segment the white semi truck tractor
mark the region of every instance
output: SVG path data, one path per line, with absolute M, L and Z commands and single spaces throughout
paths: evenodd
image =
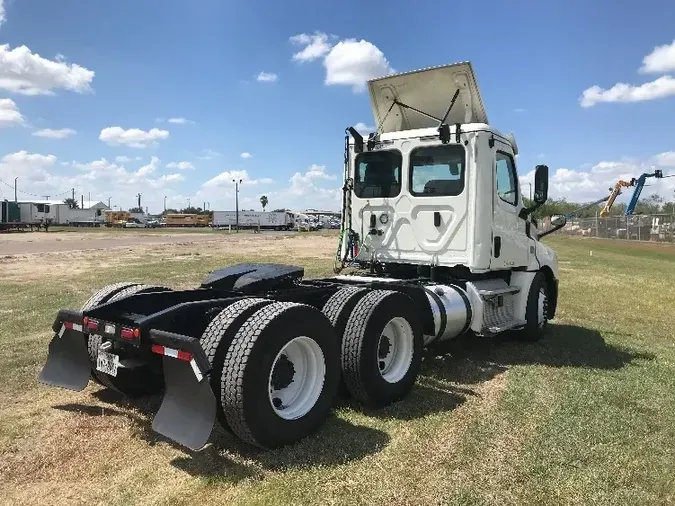
M 197 288 L 177 291 L 164 286 L 122 282 L 102 288 L 79 310 L 60 310 L 55 320 L 48 359 L 40 375 L 40 382 L 80 391 L 91 381 L 131 396 L 162 393 L 164 399 L 153 421 L 154 430 L 194 450 L 205 446 L 216 422 L 245 441 L 263 448 L 280 447 L 306 438 L 321 426 L 338 395 L 348 395 L 367 406 L 380 407 L 404 399 L 414 386 L 421 368 L 423 348 L 463 336 L 490 337 L 508 331 L 528 342 L 541 339 L 556 311 L 558 292 L 557 255 L 539 240 L 543 234 L 531 213 L 548 199 L 548 167 L 536 166 L 533 203 L 527 208 L 521 194 L 516 166 L 517 146 L 513 135 L 505 135 L 489 124 L 471 63 L 461 63 L 388 76 L 367 83 L 377 131 L 364 138 L 353 128 L 346 129 L 342 221 L 332 278 L 307 279 L 301 266 L 260 263 L 239 264 L 210 272 Z

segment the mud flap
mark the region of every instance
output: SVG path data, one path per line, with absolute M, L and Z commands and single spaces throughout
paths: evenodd
M 208 380 L 204 376 L 199 382 L 190 363 L 170 357 L 164 355 L 163 360 L 165 391 L 162 403 L 152 423 L 153 430 L 195 451 L 199 450 L 205 445 L 209 438 L 215 421 L 216 411 L 216 400 Z
M 47 360 L 39 375 L 38 381 L 44 384 L 61 387 L 76 391 L 81 391 L 87 386 L 91 373 L 91 364 L 83 333 L 77 330 L 69 329 L 64 326 L 55 334 L 50 343 Z

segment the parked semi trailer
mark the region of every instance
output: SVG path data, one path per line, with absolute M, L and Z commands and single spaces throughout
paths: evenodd
M 294 214 L 287 212 L 267 212 L 245 211 L 214 211 L 212 225 L 214 228 L 235 227 L 238 225 L 240 229 L 250 229 L 255 228 L 279 230 L 291 230 L 294 226 Z
M 541 339 L 556 311 L 558 292 L 557 254 L 539 241 L 539 230 L 531 213 L 548 199 L 548 167 L 536 166 L 533 206 L 525 207 L 516 169 L 517 146 L 513 135 L 504 135 L 489 123 L 470 62 L 383 77 L 367 83 L 377 131 L 365 139 L 351 127 L 346 130 L 342 225 L 335 261 L 335 276 L 306 280 L 301 266 L 270 264 L 241 264 L 210 272 L 197 288 L 184 290 L 126 282 L 101 288 L 78 310 L 60 310 L 55 318 L 48 358 L 39 378 L 41 382 L 80 391 L 91 381 L 132 396 L 163 392 L 163 401 L 151 424 L 155 431 L 189 448 L 200 449 L 207 443 L 215 421 L 246 442 L 266 449 L 291 444 L 315 432 L 325 420 L 340 388 L 366 406 L 380 407 L 405 398 L 416 382 L 424 348 L 464 336 L 494 336 L 510 330 L 527 342 Z M 345 267 L 356 268 L 352 273 L 342 273 Z

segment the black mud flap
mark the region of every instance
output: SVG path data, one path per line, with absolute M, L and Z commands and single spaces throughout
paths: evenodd
M 55 334 L 50 343 L 47 360 L 40 373 L 38 381 L 44 384 L 61 387 L 76 391 L 81 391 L 87 386 L 91 373 L 91 364 L 83 332 L 63 327 Z
M 210 436 L 216 418 L 216 400 L 208 380 L 205 376 L 199 381 L 190 362 L 183 361 L 172 357 L 164 356 L 163 361 L 165 392 L 162 403 L 152 423 L 153 430 L 195 451 L 199 450 L 204 447 Z

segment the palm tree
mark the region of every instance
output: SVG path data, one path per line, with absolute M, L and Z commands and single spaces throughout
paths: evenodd
M 264 212 L 266 205 L 267 207 L 268 201 L 268 197 L 264 195 L 260 197 L 260 202 L 262 206 Z
M 76 199 L 72 198 L 66 198 L 64 201 L 65 204 L 68 204 L 70 209 L 78 209 L 79 207 L 78 202 Z

